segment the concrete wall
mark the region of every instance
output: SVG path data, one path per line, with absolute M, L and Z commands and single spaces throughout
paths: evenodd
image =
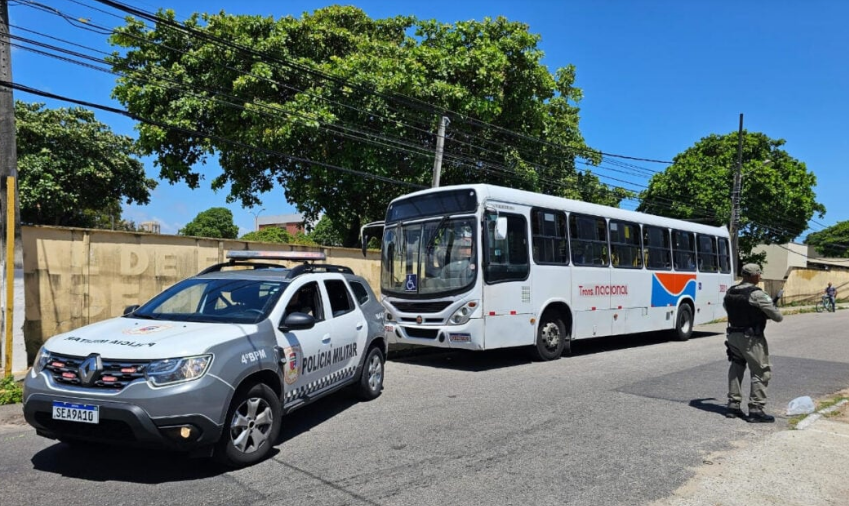
M 837 288 L 837 297 L 841 300 L 849 298 L 849 270 L 817 270 L 801 268 L 792 268 L 784 286 L 784 294 L 782 302 L 786 304 L 797 302 L 809 302 L 813 304 L 821 298 L 829 281 Z
M 379 253 L 371 250 L 365 260 L 359 249 L 335 248 L 311 248 L 303 246 L 111 231 L 36 226 L 24 226 L 22 230 L 24 257 L 25 311 L 24 334 L 29 364 L 43 342 L 53 335 L 123 314 L 125 306 L 143 303 L 167 287 L 213 264 L 225 261 L 227 250 L 324 251 L 329 263 L 347 266 L 367 279 L 373 289 L 379 293 Z
M 762 280 L 784 280 L 788 274 L 790 269 L 794 267 L 804 268 L 807 264 L 808 246 L 803 244 L 791 243 L 780 245 L 761 245 L 753 248 L 753 253 L 766 252 L 766 262 L 763 266 Z

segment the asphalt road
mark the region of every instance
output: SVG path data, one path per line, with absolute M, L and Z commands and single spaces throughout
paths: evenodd
M 689 342 L 668 341 L 664 335 L 653 334 L 575 342 L 573 356 L 549 363 L 531 363 L 519 349 L 483 353 L 440 353 L 387 362 L 385 391 L 377 400 L 360 404 L 344 393 L 301 410 L 284 420 L 283 441 L 271 459 L 245 470 L 225 471 L 205 461 L 117 447 L 81 452 L 37 436 L 28 427 L 0 426 L 0 502 L 5 506 L 37 504 L 88 505 L 146 504 L 263 505 L 269 504 L 364 505 L 472 505 L 502 504 L 557 505 L 636 505 L 667 497 L 693 474 L 709 453 L 731 449 L 742 441 L 757 441 L 769 433 L 788 428 L 783 415 L 772 426 L 723 417 L 726 365 L 721 324 L 701 327 Z M 836 313 L 792 315 L 766 329 L 774 368 L 768 409 L 781 416 L 788 401 L 800 395 L 821 396 L 849 386 L 849 310 Z

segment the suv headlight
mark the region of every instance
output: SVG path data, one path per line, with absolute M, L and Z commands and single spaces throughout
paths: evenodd
M 468 302 L 455 311 L 449 319 L 449 323 L 453 325 L 461 325 L 467 323 L 470 319 L 478 306 L 478 300 L 474 300 Z
M 49 351 L 42 345 L 37 355 L 36 359 L 32 368 L 32 377 L 34 378 L 42 371 L 49 361 L 51 355 Z
M 147 367 L 145 372 L 146 378 L 149 381 L 155 386 L 161 386 L 194 380 L 200 378 L 207 371 L 212 359 L 212 355 L 194 356 L 193 357 L 177 358 L 153 361 Z

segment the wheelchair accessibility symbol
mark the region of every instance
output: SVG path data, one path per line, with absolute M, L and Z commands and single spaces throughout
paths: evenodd
M 417 274 L 407 274 L 406 277 L 405 287 L 405 291 L 417 291 Z

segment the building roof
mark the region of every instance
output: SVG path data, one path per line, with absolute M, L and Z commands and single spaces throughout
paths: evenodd
M 257 225 L 275 225 L 292 223 L 296 223 L 300 224 L 305 223 L 305 219 L 303 215 L 299 213 L 292 214 L 287 214 L 263 216 L 259 216 L 257 219 Z

